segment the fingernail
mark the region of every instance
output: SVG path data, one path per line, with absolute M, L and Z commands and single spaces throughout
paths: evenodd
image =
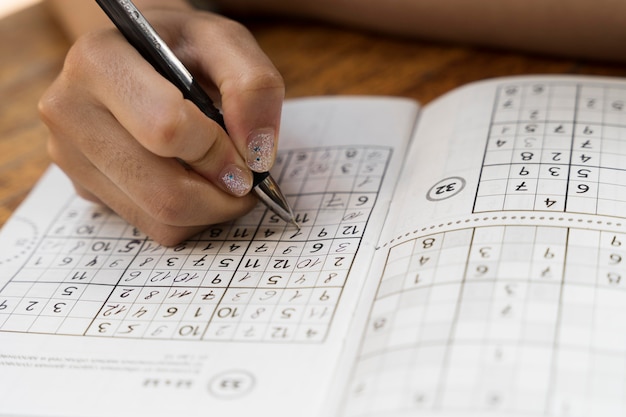
M 220 173 L 220 179 L 225 188 L 231 193 L 236 196 L 242 196 L 248 193 L 252 186 L 252 181 L 251 176 L 242 169 L 235 165 L 229 165 Z
M 273 164 L 274 152 L 274 129 L 270 128 L 264 128 L 253 131 L 248 137 L 248 144 L 247 163 L 250 169 L 256 172 L 265 172 L 269 170 Z

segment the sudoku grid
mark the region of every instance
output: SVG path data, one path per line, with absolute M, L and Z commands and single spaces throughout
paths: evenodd
M 626 323 L 621 316 L 626 300 L 623 260 L 626 256 L 626 234 L 557 226 L 487 226 L 461 229 L 427 235 L 398 244 L 390 249 L 387 262 L 371 312 L 350 388 L 347 416 L 389 415 L 396 412 L 436 411 L 441 412 L 511 412 L 541 415 L 574 416 L 620 414 L 626 411 L 626 384 L 622 377 L 626 364 Z
M 166 248 L 152 241 L 107 209 L 89 204 L 76 197 L 62 210 L 24 266 L 0 291 L 0 331 L 105 337 L 282 342 L 320 342 L 325 338 L 377 196 L 391 153 L 388 147 L 336 147 L 291 151 L 279 155 L 275 167 L 282 188 L 294 207 L 301 230 L 288 226 L 260 205 L 248 215 L 231 223 L 211 227 L 199 235 L 174 247 Z
M 474 209 L 474 213 L 505 210 L 530 210 L 622 216 L 626 213 L 626 107 L 626 88 L 599 84 L 583 84 L 563 82 L 547 83 L 524 83 L 502 86 L 497 91 Z

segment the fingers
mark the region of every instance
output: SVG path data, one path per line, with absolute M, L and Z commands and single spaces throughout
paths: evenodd
M 210 225 L 232 219 L 250 210 L 257 202 L 252 196 L 236 197 L 223 182 L 207 180 L 222 175 L 224 159 L 233 158 L 225 164 L 240 164 L 242 172 L 249 173 L 229 138 L 222 133 L 222 129 L 203 116 L 198 121 L 182 116 L 181 130 L 173 129 L 171 146 L 154 141 L 136 139 L 146 127 L 158 122 L 134 125 L 131 117 L 121 115 L 126 111 L 137 114 L 136 118 L 149 117 L 150 110 L 140 109 L 155 98 L 145 94 L 140 88 L 145 88 L 131 73 L 134 69 L 106 61 L 106 67 L 111 74 L 128 73 L 117 83 L 112 82 L 95 63 L 84 64 L 85 55 L 85 51 L 75 51 L 76 55 L 68 58 L 65 69 L 40 100 L 40 111 L 51 132 L 49 147 L 52 158 L 71 178 L 79 194 L 90 200 L 103 202 L 132 224 L 163 244 L 174 244 Z M 186 140 L 183 135 L 203 143 L 196 146 L 197 152 L 218 155 L 209 157 L 202 155 L 197 159 L 208 161 L 214 158 L 217 169 L 209 163 L 203 173 L 188 169 L 171 156 L 178 153 L 171 148 Z M 183 125 L 199 123 L 208 134 L 194 136 L 194 130 Z M 195 155 L 182 146 L 180 155 L 192 161 Z M 105 92 L 100 83 L 118 91 Z M 174 107 L 178 104 L 184 107 L 186 103 L 181 99 Z M 158 137 L 160 130 L 157 126 L 154 135 Z M 138 103 L 134 107 L 123 101 Z M 185 108 L 181 112 L 197 110 Z
M 165 79 L 116 32 L 107 32 L 92 40 L 86 40 L 77 44 L 68 59 L 78 56 L 80 61 L 73 65 L 80 65 L 82 77 L 73 77 L 82 81 L 83 88 L 89 91 L 95 101 L 107 108 L 118 122 L 144 147 L 155 155 L 182 159 L 197 172 L 232 195 L 241 196 L 249 192 L 252 185 L 252 177 L 238 151 L 222 128 L 203 114 L 193 103 L 184 99 L 182 93 L 170 82 Z
M 250 32 L 238 23 L 202 13 L 202 18 L 194 19 L 184 26 L 182 37 L 186 40 L 185 48 L 180 48 L 184 60 L 198 72 L 209 78 L 217 85 L 221 98 L 221 104 L 229 134 L 240 154 L 244 157 L 249 168 L 257 172 L 269 171 L 274 162 L 278 139 L 281 111 L 285 91 L 284 82 L 280 74 L 255 41 Z
M 191 236 L 209 225 L 225 221 L 245 213 L 256 203 L 252 197 L 238 198 L 227 195 L 195 172 L 186 170 L 174 160 L 157 156 L 144 149 L 116 124 L 114 119 L 104 114 L 94 115 L 91 110 L 70 113 L 65 122 L 74 127 L 71 132 L 64 130 L 64 140 L 59 140 L 56 129 L 51 129 L 52 134 L 48 142 L 49 152 L 53 160 L 72 178 L 78 194 L 92 201 L 104 203 L 129 222 L 162 244 L 171 245 Z M 102 131 L 88 128 L 86 124 L 76 123 L 81 119 L 92 119 L 97 117 Z M 89 138 L 90 142 L 73 140 L 67 138 Z M 82 148 L 74 147 L 78 143 Z
M 52 146 L 51 155 L 55 155 L 55 161 L 71 178 L 78 195 L 88 200 L 108 206 L 126 220 L 158 242 L 167 246 L 171 246 L 200 232 L 205 226 L 181 226 L 171 225 L 160 222 L 156 219 L 146 215 L 134 202 L 120 193 L 115 184 L 104 175 L 98 171 L 87 161 L 83 158 L 79 164 L 76 159 L 68 158 L 68 151 L 60 147 L 55 150 L 55 146 Z M 97 190 L 98 194 L 102 196 L 104 201 L 94 195 L 89 189 Z M 86 184 L 79 182 L 86 179 Z M 67 142 L 59 141 L 59 145 Z M 52 137 L 49 143 L 54 143 Z M 81 174 L 77 175 L 78 170 Z
M 62 72 L 40 101 L 40 112 L 51 132 L 49 146 L 51 157 L 71 178 L 78 193 L 87 199 L 105 204 L 157 241 L 173 244 L 209 225 L 232 219 L 250 210 L 257 200 L 248 195 L 252 185 L 252 171 L 268 171 L 274 161 L 284 90 L 282 78 L 258 46 L 248 31 L 236 23 L 208 13 L 165 10 L 150 12 L 149 18 L 165 35 L 166 40 L 203 85 L 219 93 L 213 98 L 221 102 L 228 134 L 216 123 L 208 118 L 172 84 L 166 80 L 115 30 L 105 30 L 82 37 L 70 50 Z

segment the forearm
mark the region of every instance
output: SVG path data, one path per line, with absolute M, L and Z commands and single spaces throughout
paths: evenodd
M 525 50 L 551 54 L 626 61 L 626 3 L 622 0 L 444 0 L 319 0 L 315 1 L 285 0 L 219 0 L 220 4 L 226 9 L 235 12 L 285 14 L 319 19 L 336 23 L 415 38 Z
M 112 26 L 111 22 L 101 10 L 95 1 L 79 0 L 45 0 L 45 2 L 52 13 L 59 22 L 70 39 L 74 40 L 83 34 L 89 31 Z M 189 8 L 191 7 L 186 0 L 134 0 L 134 4 L 140 9 L 155 7 L 174 9 Z

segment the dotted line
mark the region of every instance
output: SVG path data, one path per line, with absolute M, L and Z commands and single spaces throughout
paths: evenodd
M 454 221 L 450 221 L 446 223 L 441 223 L 437 225 L 432 225 L 428 227 L 423 227 L 401 235 L 375 248 L 377 250 L 388 246 L 399 240 L 402 240 L 413 235 L 423 233 L 428 231 L 456 225 L 475 223 L 483 221 L 513 220 L 534 221 L 538 220 L 543 221 L 547 220 L 552 221 L 564 222 L 582 224 L 590 224 L 620 227 L 624 227 L 621 222 L 606 221 L 571 217 L 544 216 L 530 215 L 531 216 L 521 215 L 505 215 L 503 216 L 493 216 L 477 217 Z
M 19 252 L 7 258 L 0 260 L 0 265 L 2 265 L 16 260 L 21 258 L 26 254 L 30 253 L 35 244 L 38 240 L 38 234 L 37 227 L 35 223 L 28 219 L 19 217 L 16 217 L 12 220 L 17 220 L 25 223 L 31 227 L 33 232 L 33 236 L 31 238 L 30 242 Z

